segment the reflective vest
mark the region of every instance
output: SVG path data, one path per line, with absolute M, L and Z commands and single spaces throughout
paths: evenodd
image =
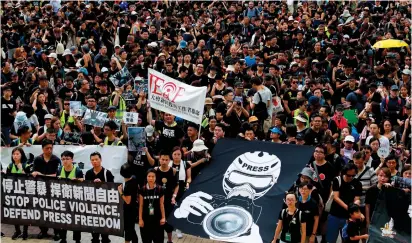
M 76 174 L 77 166 L 74 165 L 72 170 L 69 174 L 67 178 L 66 175 L 66 174 L 64 170 L 64 167 L 62 166 L 60 174 L 60 178 L 65 178 L 72 179 L 76 178 Z
M 120 96 L 119 98 L 118 107 L 117 105 L 116 115 L 115 115 L 117 119 L 123 119 L 123 114 L 126 110 L 126 102 L 122 96 Z M 109 106 L 113 106 L 112 101 L 114 98 L 112 100 L 113 94 L 112 97 L 110 99 Z
M 63 128 L 66 123 L 65 115 L 65 111 L 63 111 L 61 116 L 60 119 L 61 127 Z M 67 122 L 70 123 L 74 123 L 75 121 L 73 117 L 69 115 L 68 120 Z
M 12 162 L 9 166 L 9 169 L 11 166 L 11 173 L 14 174 L 21 174 L 23 173 L 23 169 L 28 166 L 27 165 L 26 163 L 22 163 L 22 169 L 17 169 L 17 166 L 13 163 Z
M 17 146 L 16 144 L 17 147 L 21 142 L 21 138 L 20 137 L 16 139 L 12 142 L 16 141 Z M 30 137 L 27 141 L 27 143 L 33 144 L 34 143 L 32 139 Z
M 116 137 L 114 141 L 112 142 L 111 146 L 118 146 L 123 145 L 120 139 Z M 108 145 L 108 138 L 107 136 L 104 140 L 104 145 Z

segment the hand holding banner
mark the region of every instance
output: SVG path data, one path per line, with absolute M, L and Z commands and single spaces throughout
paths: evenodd
M 201 124 L 207 89 L 206 87 L 196 87 L 185 84 L 169 77 L 152 69 L 149 69 L 149 85 L 148 89 L 150 102 L 152 108 L 166 112 L 198 124 Z

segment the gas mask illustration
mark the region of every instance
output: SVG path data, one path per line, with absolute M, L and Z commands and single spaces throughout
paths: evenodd
M 177 218 L 186 218 L 190 223 L 197 224 L 201 224 L 205 232 L 211 239 L 222 240 L 229 242 L 263 242 L 259 232 L 259 228 L 257 224 L 261 213 L 261 207 L 254 202 L 266 194 L 276 183 L 281 171 L 281 162 L 277 156 L 263 151 L 255 151 L 243 153 L 234 160 L 227 169 L 222 180 L 222 185 L 225 195 L 212 195 L 199 191 L 188 196 L 183 200 L 179 208 L 175 209 L 174 216 Z

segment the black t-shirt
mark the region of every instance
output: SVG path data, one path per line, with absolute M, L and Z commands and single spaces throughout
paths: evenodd
M 75 91 L 76 91 L 74 87 L 71 89 L 70 89 L 65 86 L 61 88 L 58 95 L 61 100 L 62 98 L 63 102 L 65 98 L 71 98 L 71 97 Z M 71 93 L 69 96 L 68 93 L 69 93 L 71 92 Z
M 11 100 L 6 100 L 3 96 L 1 99 L 1 108 L 2 106 L 1 113 L 1 125 L 7 127 L 11 126 L 12 125 L 14 121 L 14 117 L 11 115 L 9 115 L 15 111 L 16 111 L 16 103 L 15 99 L 11 98 L 9 99 Z
M 182 148 L 186 148 L 187 150 L 191 150 L 193 147 L 193 142 L 195 142 L 190 140 L 192 139 L 188 138 L 185 138 L 182 143 Z
M 336 177 L 333 181 L 332 187 L 333 191 L 338 191 L 339 193 L 339 197 L 345 204 L 349 205 L 349 204 L 354 202 L 354 198 L 357 196 L 361 196 L 362 194 L 362 185 L 358 179 L 353 179 L 353 180 L 349 182 L 345 182 L 342 177 Z M 345 218 L 345 219 L 349 217 L 349 215 L 346 209 L 342 208 L 339 204 L 334 201 L 333 200 L 330 212 L 331 215 L 341 218 Z M 339 185 L 339 181 L 337 180 L 340 180 L 340 187 Z
M 298 90 L 293 90 L 289 89 L 288 92 L 287 90 L 283 96 L 283 100 L 288 101 L 288 106 L 291 111 L 295 110 L 297 107 L 296 103 L 297 99 Z
M 288 209 L 285 209 L 280 212 L 278 219 L 283 221 L 282 222 L 282 230 L 280 238 L 283 242 L 297 243 L 301 242 L 301 223 L 306 223 L 305 218 L 302 212 L 298 209 L 297 208 L 293 215 L 289 215 L 288 213 Z M 290 241 L 286 241 L 286 233 L 288 233 L 292 236 Z
M 136 179 L 132 178 L 132 179 L 124 183 L 123 192 L 124 196 L 131 196 L 131 200 L 130 204 L 128 204 L 124 203 L 123 206 L 124 204 L 123 208 L 125 212 L 137 211 L 137 202 L 138 188 L 138 184 L 136 183 Z
M 309 128 L 305 133 L 305 138 L 304 136 L 305 144 L 306 145 L 316 145 L 320 143 L 321 142 L 324 135 L 324 131 L 322 130 L 318 131 L 320 132 L 316 132 L 311 128 Z
M 149 168 L 151 168 L 146 155 L 145 155 L 140 151 L 129 151 L 128 154 L 128 161 L 132 168 L 133 174 L 136 178 L 136 182 L 141 186 L 143 186 L 146 178 L 146 173 Z
M 366 191 L 365 202 L 365 204 L 369 204 L 370 206 L 370 220 L 372 217 L 372 215 L 374 211 L 375 207 L 375 205 L 377 201 L 379 194 L 381 191 L 382 190 L 378 188 L 377 185 L 375 185 L 371 187 Z
M 160 226 L 161 213 L 160 204 L 160 200 L 164 195 L 164 191 L 161 186 L 157 186 L 156 185 L 154 189 L 149 189 L 145 186 L 139 190 L 139 196 L 143 196 L 143 213 L 142 217 L 145 224 L 145 226 L 151 225 L 155 226 L 158 225 Z M 150 215 L 149 212 L 149 205 L 150 203 L 153 207 L 154 211 L 154 215 Z
M 94 179 L 99 179 L 103 182 L 114 182 L 114 177 L 112 173 L 108 170 L 102 167 L 101 171 L 97 174 L 94 173 L 93 168 L 87 171 L 85 175 L 85 180 L 92 181 L 96 180 Z M 106 179 L 108 180 L 105 180 Z
M 160 167 L 157 167 L 156 172 L 156 183 L 161 186 L 164 191 L 165 199 L 165 209 L 171 202 L 172 196 L 176 187 L 177 183 L 177 178 L 173 172 L 173 168 L 171 167 L 170 166 L 169 170 L 165 172 L 160 170 Z
M 95 58 L 95 63 L 100 65 L 99 66 L 100 70 L 104 67 L 108 68 L 109 70 L 110 66 L 110 58 L 106 55 L 102 56 L 104 55 L 98 54 Z
M 326 162 L 325 164 L 321 165 L 322 166 L 317 165 L 317 169 L 319 174 L 319 178 L 321 179 L 321 184 L 319 181 L 318 176 L 314 175 L 315 181 L 318 185 L 315 187 L 319 189 L 319 193 L 321 196 L 324 203 L 328 200 L 330 193 L 330 189 L 332 182 L 336 175 L 336 171 L 334 167 L 330 162 Z M 313 161 L 310 165 L 311 168 L 313 168 L 313 163 L 315 163 L 315 161 Z
M 160 132 L 160 136 L 158 145 L 159 149 L 163 149 L 171 151 L 173 147 L 178 146 L 180 146 L 180 140 L 184 135 L 184 133 L 182 129 L 175 123 L 176 124 L 172 126 L 168 126 L 162 121 L 156 121 L 155 124 L 155 129 Z
M 172 163 L 172 169 L 173 167 L 176 171 L 176 177 L 179 182 L 183 182 L 184 183 L 186 182 L 186 178 L 184 181 L 179 180 L 179 175 L 180 167 L 180 163 L 179 165 Z M 183 166 L 185 169 L 186 170 L 191 168 L 191 164 L 186 161 L 181 161 L 182 164 L 183 162 Z M 185 173 L 186 175 L 186 172 Z
M 49 161 L 47 162 L 45 161 L 43 153 L 34 159 L 33 166 L 33 171 L 36 171 L 41 173 L 44 175 L 46 175 L 57 174 L 58 170 L 59 165 L 60 167 L 61 161 L 57 156 L 53 155 L 51 157 Z
M 303 217 L 305 218 L 306 226 L 306 236 L 311 236 L 313 232 L 313 228 L 315 220 L 314 218 L 315 216 L 319 216 L 319 211 L 317 203 L 312 199 L 310 199 L 304 203 L 300 202 L 298 207 L 302 212 Z M 313 196 L 315 195 L 310 195 Z
M 350 237 L 359 236 L 360 234 L 360 226 L 361 226 L 360 222 L 348 220 L 347 230 L 347 234 L 349 238 L 348 239 L 345 243 L 357 243 L 360 241 L 358 240 L 350 240 Z

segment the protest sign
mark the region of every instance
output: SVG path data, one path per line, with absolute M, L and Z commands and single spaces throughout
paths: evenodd
M 148 79 L 143 79 L 140 77 L 136 77 L 134 80 L 134 88 L 139 94 L 142 90 L 146 95 L 148 92 Z
M 127 124 L 137 124 L 138 122 L 138 113 L 132 112 L 124 112 L 123 119 L 124 123 Z
M 82 115 L 82 108 L 81 108 L 82 106 L 81 101 L 70 101 L 70 116 L 77 117 L 78 117 Z
M 88 170 L 92 168 L 90 161 L 90 154 L 97 151 L 102 155 L 102 166 L 107 169 L 110 170 L 115 177 L 115 182 L 123 182 L 123 178 L 120 174 L 120 168 L 127 160 L 127 148 L 124 146 L 102 146 L 95 145 L 77 146 L 75 145 L 53 145 L 53 154 L 60 158 L 61 153 L 68 150 L 74 153 L 74 163 L 83 165 L 84 169 L 82 168 L 84 173 Z M 1 160 L 2 168 L 5 169 L 11 162 L 12 151 L 14 148 L 3 147 L 1 150 Z M 25 153 L 27 158 L 34 157 L 41 155 L 43 152 L 40 145 L 33 145 L 31 146 L 26 146 L 22 147 Z
M 29 225 L 40 226 L 63 229 L 123 236 L 124 232 L 123 217 L 123 204 L 117 189 L 118 184 L 112 183 L 95 183 L 86 181 L 82 182 L 70 180 L 59 180 L 46 177 L 30 177 L 23 175 L 17 176 L 2 176 L 2 191 L 1 195 L 2 211 L 2 223 L 18 225 Z
M 144 127 L 128 127 L 128 150 L 131 151 L 142 151 L 143 148 L 146 147 L 146 139 Z
M 84 124 L 99 127 L 103 127 L 106 120 L 108 114 L 106 113 L 93 110 L 87 109 L 84 116 Z
M 268 142 L 221 139 L 217 144 L 213 151 L 211 163 L 202 170 L 192 183 L 189 190 L 184 193 L 183 197 L 177 204 L 174 211 L 167 220 L 171 225 L 182 230 L 186 233 L 193 235 L 227 242 L 254 243 L 271 242 L 273 238 L 278 216 L 282 208 L 285 193 L 296 180 L 297 176 L 313 153 L 314 147 L 270 143 Z M 209 204 L 213 210 L 208 207 L 202 207 Z M 195 211 L 200 215 L 196 217 Z
M 196 87 L 185 84 L 169 77 L 152 69 L 149 69 L 149 100 L 152 108 L 166 112 L 198 124 L 201 124 L 203 113 L 207 89 L 206 87 Z
M 127 62 L 122 69 L 113 75 L 109 78 L 112 83 L 117 87 L 121 87 L 122 86 L 128 82 L 130 82 L 134 80 L 127 67 Z
M 376 202 L 369 229 L 369 237 L 368 242 L 373 243 L 409 243 L 411 239 L 411 222 L 412 210 L 410 194 L 401 189 L 390 187 L 383 187 Z
M 121 120 L 116 118 L 114 119 L 106 118 L 104 123 L 106 123 L 108 121 L 114 121 L 116 123 L 117 127 L 116 131 L 120 131 L 121 127 Z
M 129 101 L 137 99 L 133 96 L 135 95 L 131 92 L 123 92 L 121 96 L 122 96 L 125 101 Z
M 23 126 L 27 126 L 29 129 L 30 132 L 31 130 L 31 123 L 29 119 L 27 117 L 25 112 L 21 111 L 17 112 L 13 125 L 15 130 L 16 135 L 18 133 L 18 129 Z

